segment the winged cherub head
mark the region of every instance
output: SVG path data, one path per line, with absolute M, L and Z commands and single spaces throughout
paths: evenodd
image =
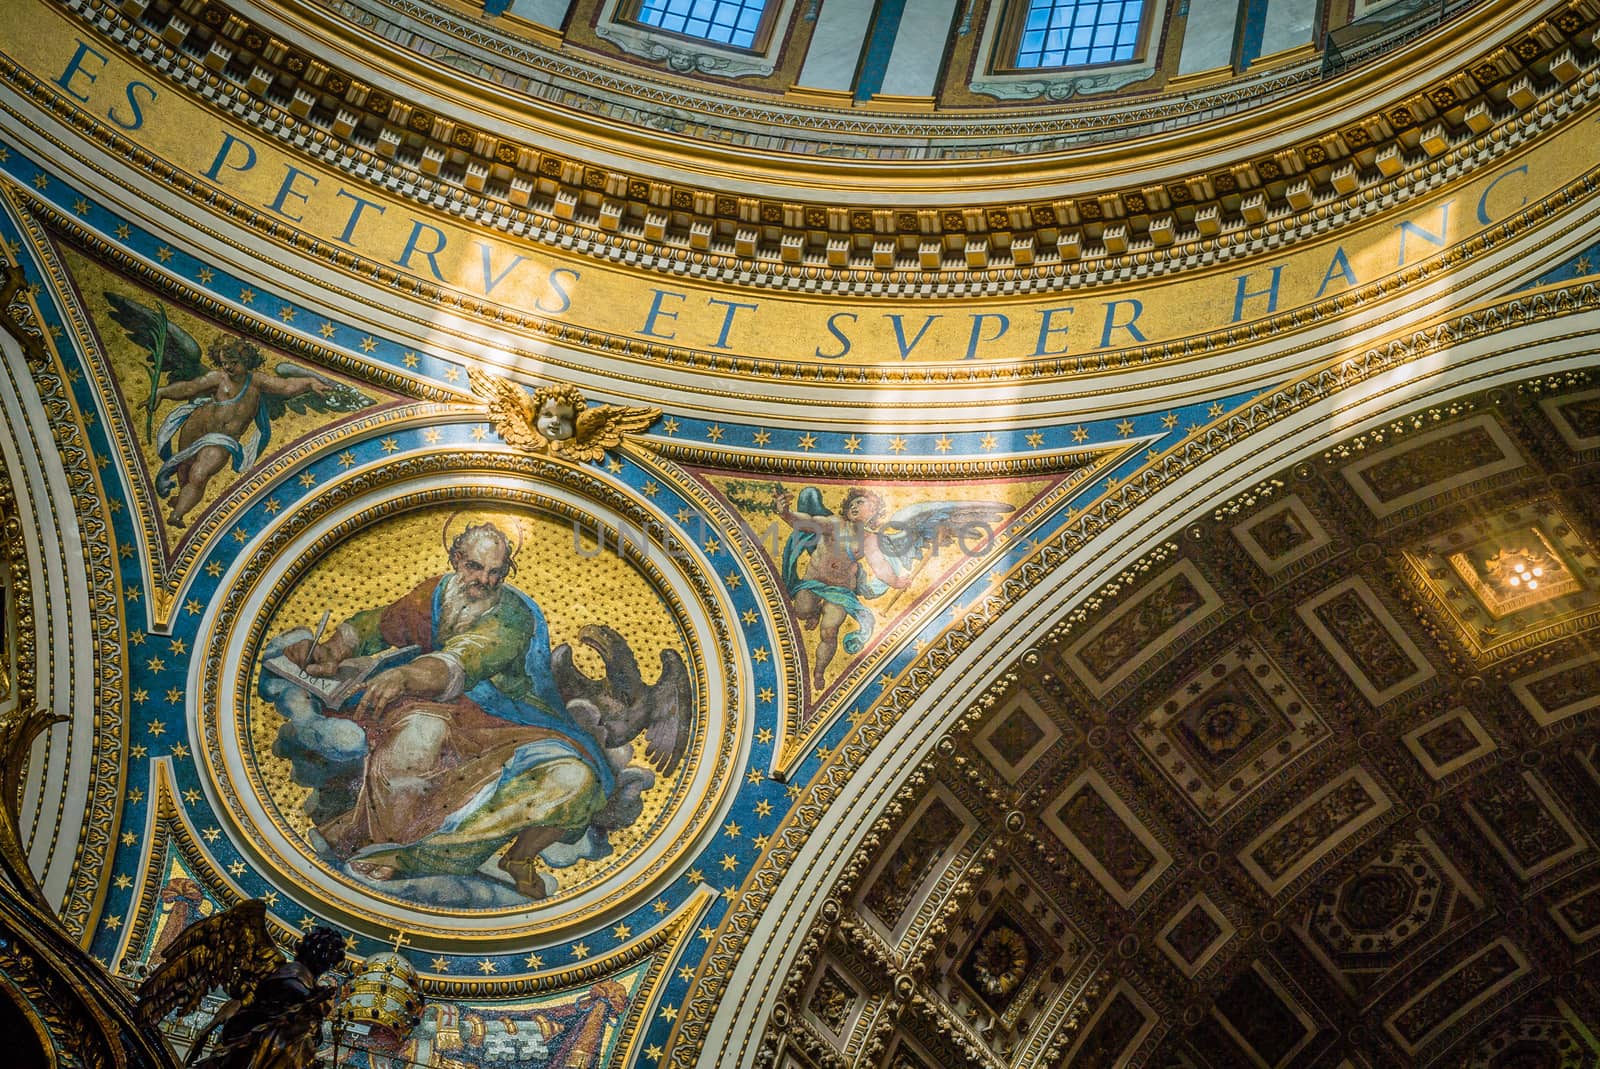
M 345 955 L 345 939 L 335 930 L 321 925 L 309 930 L 300 940 L 295 953 L 295 960 L 306 966 L 314 976 L 318 976 L 342 962 Z
M 552 385 L 539 388 L 534 395 L 535 429 L 549 441 L 565 441 L 573 438 L 576 432 L 577 416 L 586 408 L 586 403 L 580 391 L 575 387 L 568 385 Z

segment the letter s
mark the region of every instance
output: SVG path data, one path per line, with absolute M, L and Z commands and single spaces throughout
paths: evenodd
M 547 277 L 547 283 L 551 291 L 560 303 L 554 307 L 546 307 L 545 302 L 545 295 L 540 295 L 535 304 L 537 309 L 548 314 L 557 314 L 567 311 L 571 306 L 571 295 L 569 290 L 563 285 L 558 276 L 568 275 L 575 284 L 581 279 L 578 271 L 566 268 L 557 268 L 550 271 Z
M 141 81 L 132 81 L 125 86 L 125 93 L 132 116 L 126 122 L 119 114 L 115 104 L 108 111 L 107 116 L 122 129 L 131 131 L 140 128 L 144 121 L 144 116 L 135 92 L 141 90 L 148 94 L 149 102 L 153 102 L 157 96 L 157 90 L 148 83 Z
M 828 331 L 841 343 L 842 347 L 837 353 L 824 353 L 819 345 L 815 350 L 815 354 L 818 358 L 829 359 L 838 359 L 847 355 L 852 347 L 852 342 L 835 322 L 843 317 L 853 322 L 859 319 L 857 313 L 845 312 L 837 312 L 829 316 L 826 324 Z

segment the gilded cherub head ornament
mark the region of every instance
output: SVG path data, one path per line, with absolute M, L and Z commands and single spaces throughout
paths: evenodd
M 549 384 L 530 393 L 521 386 L 471 368 L 467 375 L 477 397 L 486 405 L 493 428 L 509 446 L 530 453 L 543 453 L 581 462 L 601 460 L 607 450 L 619 448 L 627 435 L 645 430 L 660 417 L 660 409 L 605 404 L 591 406 L 576 387 L 565 384 Z

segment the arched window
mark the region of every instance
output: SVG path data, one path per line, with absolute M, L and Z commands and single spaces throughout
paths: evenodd
M 768 0 L 626 0 L 619 9 L 620 18 L 637 25 L 739 49 L 758 51 L 764 49 L 770 28 Z
M 1146 5 L 1144 0 L 1012 0 L 1006 14 L 995 66 L 997 70 L 1052 69 L 1133 61 L 1139 55 Z

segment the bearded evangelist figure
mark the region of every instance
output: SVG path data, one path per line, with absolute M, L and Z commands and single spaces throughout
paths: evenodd
M 278 676 L 262 673 L 262 692 L 288 716 L 275 749 L 293 760 L 296 781 L 317 788 L 308 806 L 323 851 L 356 876 L 414 898 L 446 905 L 506 904 L 485 866 L 492 858 L 523 900 L 547 897 L 555 882 L 538 868 L 609 853 L 608 835 L 638 819 L 643 791 L 676 770 L 690 742 L 692 706 L 689 676 L 677 652 L 664 650 L 659 682 L 646 687 L 628 643 L 608 627 L 585 627 L 579 639 L 597 651 L 608 668 L 605 680 L 593 680 L 574 667 L 569 646 L 552 651 L 546 620 L 535 600 L 506 581 L 514 568 L 512 545 L 496 526 L 471 525 L 448 546 L 451 572 L 426 579 L 394 603 L 354 614 L 321 640 L 303 631 L 287 634 L 268 647 L 315 679 L 336 679 L 347 667 L 386 649 L 411 650 L 416 656 L 371 675 L 348 708 L 312 701 Z M 645 735 L 645 764 L 634 761 L 634 738 Z

